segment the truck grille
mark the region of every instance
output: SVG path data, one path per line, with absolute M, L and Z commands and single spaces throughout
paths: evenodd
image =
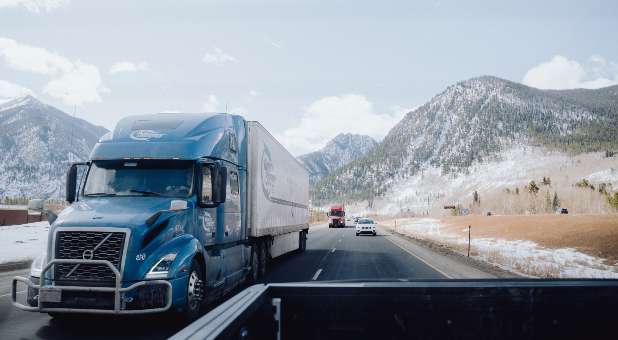
M 121 266 L 126 233 L 122 232 L 87 231 L 59 231 L 56 236 L 55 253 L 55 259 L 90 259 L 90 253 L 91 251 L 93 260 L 106 260 L 110 262 L 119 270 Z M 54 267 L 54 279 L 58 285 L 80 285 L 113 286 L 115 282 L 115 275 L 106 265 L 94 264 L 56 264 Z

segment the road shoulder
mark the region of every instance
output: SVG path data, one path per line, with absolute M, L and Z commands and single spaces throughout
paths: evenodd
M 517 275 L 502 269 L 472 258 L 467 257 L 445 248 L 426 241 L 421 241 L 395 232 L 380 225 L 380 231 L 385 235 L 388 240 L 401 249 L 425 263 L 448 278 L 453 279 L 473 279 L 514 277 L 518 277 Z

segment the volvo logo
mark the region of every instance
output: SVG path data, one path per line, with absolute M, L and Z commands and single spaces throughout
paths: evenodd
M 92 260 L 93 258 L 93 250 L 85 250 L 82 255 L 82 258 L 85 260 Z

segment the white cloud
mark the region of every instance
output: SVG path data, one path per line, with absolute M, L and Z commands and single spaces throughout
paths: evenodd
M 283 46 L 279 43 L 274 41 L 269 41 L 270 45 L 278 49 L 281 49 L 282 47 Z
M 322 147 L 339 133 L 351 133 L 368 135 L 378 140 L 382 139 L 385 135 L 409 110 L 399 107 L 391 108 L 391 112 L 385 113 L 378 113 L 374 111 L 373 104 L 362 95 L 352 94 L 327 97 L 318 100 L 306 107 L 298 125 L 284 131 L 276 136 L 293 154 L 298 155 L 314 151 Z
M 69 4 L 70 0 L 0 0 L 0 8 L 8 8 L 22 6 L 28 10 L 32 12 L 38 13 L 43 12 L 49 12 L 55 9 Z
M 0 100 L 10 99 L 27 95 L 33 95 L 33 92 L 29 89 L 24 87 L 4 80 L 0 80 Z
M 14 40 L 0 37 L 0 57 L 8 66 L 17 70 L 52 76 L 62 72 L 66 72 L 71 70 L 73 65 L 70 60 L 66 58 L 43 48 L 35 47 L 18 43 Z
M 103 86 L 99 70 L 96 66 L 85 63 L 79 60 L 73 61 L 65 57 L 42 48 L 21 44 L 12 39 L 0 38 L 0 61 L 4 61 L 7 66 L 16 70 L 49 76 L 50 80 L 44 87 L 43 92 L 53 97 L 61 100 L 68 105 L 79 105 L 89 102 L 101 102 L 100 94 L 109 90 Z
M 236 107 L 232 107 L 234 108 L 230 109 L 229 113 L 244 116 L 248 116 L 249 111 L 246 107 L 242 106 L 238 106 Z
M 105 92 L 110 91 L 101 86 L 101 78 L 98 69 L 94 66 L 77 61 L 72 70 L 63 74 L 59 77 L 50 81 L 44 88 L 43 92 L 53 97 L 61 100 L 68 105 L 80 105 L 87 102 L 101 102 L 100 92 Z
M 594 89 L 618 84 L 618 64 L 612 62 L 608 62 L 603 58 L 599 56 L 592 56 L 584 66 L 577 61 L 571 60 L 563 56 L 557 55 L 550 60 L 535 66 L 527 71 L 523 79 L 523 83 L 527 85 L 542 89 L 562 89 L 583 88 Z
M 218 112 L 219 102 L 217 98 L 214 94 L 210 94 L 207 98 L 206 102 L 203 103 L 202 107 L 203 111 L 208 112 Z
M 221 65 L 232 62 L 237 62 L 236 58 L 226 53 L 216 46 L 211 52 L 206 52 L 202 60 L 204 63 L 209 64 Z
M 132 72 L 145 71 L 149 70 L 149 65 L 145 62 L 141 62 L 135 63 L 128 61 L 120 61 L 122 62 L 117 62 L 113 64 L 110 68 L 109 73 L 114 74 L 124 72 Z
M 259 93 L 255 90 L 251 90 L 250 89 L 249 94 L 252 97 L 256 97 L 258 94 Z

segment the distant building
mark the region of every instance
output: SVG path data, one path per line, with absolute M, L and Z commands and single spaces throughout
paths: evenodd
M 0 226 L 13 225 L 29 223 L 42 221 L 44 218 L 41 212 L 28 211 L 27 206 L 15 205 L 0 205 Z

